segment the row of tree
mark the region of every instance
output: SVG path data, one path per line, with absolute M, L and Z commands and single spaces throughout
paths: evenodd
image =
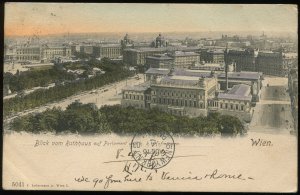
M 22 97 L 17 96 L 13 98 L 3 100 L 3 111 L 4 117 L 11 115 L 15 113 L 34 108 L 51 102 L 58 101 L 73 95 L 79 92 L 95 89 L 111 83 L 119 81 L 126 78 L 126 77 L 131 76 L 131 73 L 127 71 L 121 72 L 108 72 L 102 75 L 99 75 L 91 78 L 77 82 L 66 83 L 65 85 L 58 85 L 54 87 L 47 89 L 40 89 Z
M 123 108 L 119 105 L 109 106 L 104 106 L 99 109 L 93 104 L 82 104 L 78 102 L 74 102 L 67 107 L 65 111 L 63 111 L 59 108 L 48 109 L 48 110 L 42 113 L 29 115 L 15 119 L 11 124 L 11 129 L 17 131 L 26 131 L 36 133 L 45 132 L 62 133 L 95 134 L 115 133 L 119 135 L 130 135 L 138 133 L 142 134 L 147 133 L 158 133 L 162 131 L 167 131 L 175 135 L 190 136 L 211 136 L 219 134 L 226 135 L 231 135 L 243 134 L 244 132 L 243 124 L 236 117 L 216 114 L 211 114 L 206 117 L 202 117 L 192 118 L 180 116 L 176 116 L 154 109 L 148 110 L 136 109 L 132 107 Z
M 20 72 L 16 74 L 13 74 L 9 72 L 4 73 L 3 78 L 3 84 L 8 84 L 10 89 L 13 93 L 39 86 L 46 86 L 51 83 L 54 83 L 55 81 L 70 80 L 74 80 L 76 77 L 72 74 L 65 71 L 60 70 L 54 67 L 54 68 L 43 70 Z
M 3 100 L 3 111 L 4 117 L 6 117 L 25 110 L 34 108 L 51 102 L 58 101 L 73 95 L 79 92 L 95 89 L 111 83 L 113 83 L 124 79 L 130 76 L 133 76 L 133 73 L 126 69 L 122 63 L 113 62 L 108 59 L 103 59 L 100 64 L 97 64 L 102 70 L 106 71 L 105 74 L 97 75 L 93 77 L 87 79 L 67 82 L 63 85 L 57 85 L 54 87 L 47 89 L 40 89 L 33 92 L 27 95 L 23 96 L 17 96 L 13 98 Z M 41 74 L 40 77 L 44 77 Z

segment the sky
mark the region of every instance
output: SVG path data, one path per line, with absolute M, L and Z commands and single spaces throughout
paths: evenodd
M 252 31 L 297 32 L 298 14 L 296 5 L 233 5 L 191 4 L 130 4 L 120 3 L 116 4 L 84 3 L 14 3 L 10 2 L 5 4 L 5 15 L 4 24 L 5 36 L 23 36 L 36 34 L 41 35 L 68 33 L 111 32 L 196 32 L 221 31 Z

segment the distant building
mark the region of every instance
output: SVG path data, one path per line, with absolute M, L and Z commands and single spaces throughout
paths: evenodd
M 22 46 L 17 48 L 16 47 L 15 59 L 18 61 L 40 61 L 41 59 L 41 53 L 42 51 L 40 46 L 28 46 L 24 47 Z
M 201 61 L 203 61 L 207 63 L 224 63 L 224 50 L 220 49 L 210 49 L 208 50 L 206 49 L 202 50 L 201 49 L 200 57 Z
M 163 47 L 167 47 L 169 43 L 168 42 L 161 34 L 160 32 L 157 38 L 156 36 L 156 38 L 154 42 L 153 40 L 152 46 L 156 48 Z
M 71 57 L 71 49 L 70 47 L 60 46 L 48 46 L 46 45 L 42 47 L 41 57 L 41 61 L 50 61 L 56 59 L 54 58 L 63 57 Z
M 130 48 L 124 49 L 123 54 L 123 62 L 126 64 L 133 66 L 144 66 L 146 63 L 146 58 L 149 56 L 153 56 L 157 54 L 160 54 L 171 53 L 175 51 L 192 52 L 199 52 L 201 48 L 197 47 L 181 47 L 171 46 L 169 47 L 163 47 L 155 48 L 151 47 L 137 48 L 134 49 Z
M 80 52 L 83 53 L 88 54 L 95 57 L 99 57 L 99 53 L 100 51 L 99 46 L 91 45 L 81 45 L 80 48 Z
M 164 68 L 171 69 L 174 62 L 174 59 L 171 57 L 165 54 L 156 54 L 152 56 L 147 56 L 146 59 L 146 68 Z
M 122 51 L 127 48 L 133 48 L 134 44 L 133 40 L 131 40 L 127 32 L 123 39 L 122 41 L 121 39 L 121 47 Z
M 102 58 L 106 57 L 107 58 L 114 59 L 119 58 L 122 54 L 122 52 L 121 45 L 117 44 L 104 44 L 99 47 L 99 56 Z
M 76 52 L 80 52 L 80 45 L 77 44 L 69 46 L 71 47 L 71 53 L 73 56 Z
M 163 48 L 141 48 L 137 49 L 125 49 L 123 52 L 123 62 L 126 64 L 133 66 L 141 66 L 145 65 L 146 61 L 146 57 L 155 55 L 156 54 L 161 54 L 165 53 L 166 50 Z
M 225 67 L 223 63 L 205 63 L 201 62 L 200 64 L 195 64 L 195 66 L 192 66 L 188 69 L 194 70 L 209 71 L 219 71 L 221 72 L 225 70 Z M 233 71 L 233 69 L 232 69 L 228 71 Z
M 193 52 L 188 52 L 176 51 L 168 55 L 174 59 L 174 68 L 187 68 L 194 65 L 199 63 L 200 61 L 200 54 Z
M 236 67 L 236 71 L 256 71 L 256 67 L 255 60 L 256 57 L 254 49 L 226 49 L 225 52 L 225 63 L 229 64 L 231 63 L 235 63 Z
M 282 52 L 262 51 L 264 52 L 259 52 L 257 57 L 256 62 L 257 71 L 260 72 L 261 72 L 267 75 L 280 76 L 285 76 L 286 74 L 285 70 L 284 72 L 284 68 L 283 57 Z

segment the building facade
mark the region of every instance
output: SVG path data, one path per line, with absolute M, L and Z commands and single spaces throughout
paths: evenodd
M 150 108 L 148 107 L 147 106 L 147 102 L 149 98 L 150 90 L 150 82 L 146 82 L 136 86 L 128 86 L 124 88 L 122 94 L 121 105 L 125 107 L 131 106 L 137 108 L 143 109 Z
M 251 102 L 252 101 L 251 86 L 244 84 L 235 85 L 227 92 L 220 93 L 217 75 L 212 72 L 201 72 L 185 70 L 171 69 L 167 74 L 166 70 L 164 74 L 155 74 L 154 67 L 149 73 L 149 77 L 146 83 L 136 86 L 124 88 L 122 92 L 122 99 L 121 103 L 123 107 L 132 106 L 138 108 L 147 109 L 156 108 L 162 111 L 170 113 L 174 115 L 194 117 L 205 116 L 212 112 L 218 112 L 222 114 L 226 114 L 238 117 L 242 120 L 248 122 L 251 120 L 253 110 Z
M 105 44 L 104 46 L 104 44 L 99 47 L 99 56 L 102 58 L 106 57 L 107 58 L 114 59 L 119 58 L 122 54 L 122 49 L 121 45 L 117 44 Z
M 263 74 L 258 72 L 249 72 L 244 71 L 240 72 L 228 72 L 228 89 L 233 88 L 234 85 L 242 84 L 249 85 L 251 88 L 252 101 L 254 102 L 258 102 L 260 99 L 260 94 L 262 86 L 262 84 Z M 225 73 L 220 73 L 222 74 L 218 74 L 218 81 L 220 85 L 220 90 L 225 91 L 226 91 L 226 77 Z
M 224 115 L 229 115 L 234 116 L 246 122 L 250 122 L 252 118 L 253 113 L 253 109 L 251 105 L 252 97 L 251 92 L 251 88 L 249 85 L 241 84 L 237 84 L 239 85 L 235 85 L 227 92 L 223 93 L 219 93 L 217 97 L 208 101 L 209 110 L 212 112 L 216 111 Z
M 94 57 L 99 57 L 99 46 L 93 45 L 80 45 L 79 47 L 79 51 L 80 53 L 84 53 L 90 55 Z
M 256 62 L 257 71 L 260 72 L 261 72 L 267 75 L 280 76 L 285 76 L 286 74 L 283 61 L 283 57 L 282 52 L 275 52 L 269 51 L 265 51 L 263 52 L 259 52 L 257 57 Z
M 174 59 L 165 54 L 158 54 L 151 56 L 147 56 L 146 59 L 146 63 L 145 65 L 147 69 L 150 68 L 164 68 L 171 69 L 173 65 L 174 61 Z
M 256 65 L 255 60 L 256 58 L 254 49 L 226 49 L 224 55 L 225 59 L 225 63 L 229 64 L 234 63 L 235 63 L 236 67 L 236 71 L 256 71 Z
M 200 57 L 201 55 L 201 61 L 204 61 L 206 63 L 224 63 L 224 50 L 220 49 L 205 49 L 201 50 Z
M 69 47 L 59 47 L 61 46 L 54 47 L 44 46 L 41 53 L 41 60 L 44 61 L 50 61 L 56 59 L 54 58 L 63 57 L 71 57 L 71 48 Z
M 18 61 L 39 61 L 41 60 L 41 56 L 42 50 L 40 46 L 29 46 L 27 47 L 20 47 L 16 48 L 16 51 L 14 59 Z
M 163 48 L 140 48 L 138 49 L 125 49 L 123 52 L 123 62 L 131 66 L 141 66 L 145 65 L 146 61 L 146 59 L 148 56 L 152 56 L 156 54 L 163 54 L 166 50 Z
M 174 61 L 174 68 L 188 68 L 197 64 L 200 62 L 200 54 L 193 52 L 189 52 L 175 51 L 169 55 Z
M 146 58 L 149 56 L 154 56 L 158 54 L 172 53 L 176 51 L 189 52 L 194 52 L 196 53 L 200 51 L 200 48 L 198 47 L 179 47 L 172 46 L 168 47 L 164 47 L 154 48 L 149 47 L 137 48 L 133 48 L 135 49 L 130 48 L 124 49 L 123 54 L 123 62 L 126 64 L 133 66 L 144 66 L 146 63 Z M 173 56 L 168 56 L 171 57 Z

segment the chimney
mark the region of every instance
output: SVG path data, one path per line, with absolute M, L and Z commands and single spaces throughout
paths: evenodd
M 228 89 L 228 64 L 229 63 L 225 62 L 225 74 L 226 84 L 226 88 L 225 90 L 227 93 Z

